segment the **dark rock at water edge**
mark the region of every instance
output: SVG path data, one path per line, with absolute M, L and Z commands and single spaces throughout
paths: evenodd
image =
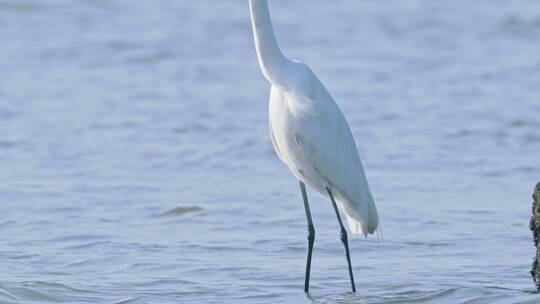
M 537 290 L 540 290 L 540 267 L 539 263 L 540 259 L 540 248 L 539 246 L 540 232 L 540 184 L 539 182 L 534 189 L 533 198 L 532 214 L 529 226 L 530 230 L 533 231 L 534 240 L 534 244 L 536 248 L 536 254 L 533 260 L 531 272 L 530 272 L 533 278 Z

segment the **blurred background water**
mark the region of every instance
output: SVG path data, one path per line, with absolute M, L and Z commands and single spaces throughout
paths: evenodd
M 529 272 L 534 249 L 528 225 L 533 185 L 540 179 L 540 2 L 535 0 L 379 1 L 372 0 L 312 1 L 270 0 L 277 34 L 285 53 L 308 63 L 328 87 L 348 119 L 356 139 L 382 219 L 385 241 L 352 237 L 350 243 L 358 293 L 351 295 L 338 226 L 329 202 L 309 191 L 317 233 L 309 298 L 302 292 L 306 244 L 306 225 L 298 183 L 274 154 L 267 129 L 268 85 L 260 73 L 253 46 L 247 0 L 224 1 L 124 0 L 0 0 L 0 303 L 183 303 L 187 302 L 264 303 L 409 303 L 424 302 L 455 303 L 538 303 Z

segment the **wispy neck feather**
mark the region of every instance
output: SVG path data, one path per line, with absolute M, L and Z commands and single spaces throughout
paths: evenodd
M 249 0 L 252 24 L 254 35 L 256 49 L 259 62 L 262 71 L 265 77 L 272 83 L 279 84 L 279 74 L 282 73 L 284 68 L 288 61 L 281 51 L 275 37 L 268 6 L 268 0 Z

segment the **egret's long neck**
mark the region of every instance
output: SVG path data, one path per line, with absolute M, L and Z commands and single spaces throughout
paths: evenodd
M 282 53 L 276 40 L 269 12 L 268 4 L 267 0 L 249 0 L 252 23 L 257 54 L 261 69 L 264 75 L 270 82 L 279 84 L 279 74 L 283 72 L 284 68 L 289 61 Z

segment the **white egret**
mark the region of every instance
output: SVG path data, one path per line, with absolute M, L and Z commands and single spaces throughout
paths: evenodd
M 275 150 L 280 159 L 286 164 L 299 181 L 305 209 L 308 226 L 308 249 L 305 278 L 305 293 L 309 288 L 311 259 L 315 233 L 306 191 L 305 184 L 331 200 L 341 229 L 340 237 L 345 249 L 352 290 L 356 292 L 350 258 L 347 233 L 340 216 L 338 206 L 346 216 L 351 233 L 365 235 L 375 233 L 379 221 L 377 212 L 351 130 L 342 113 L 328 91 L 308 66 L 298 60 L 291 60 L 284 56 L 280 49 L 275 37 L 269 12 L 267 0 L 249 0 L 251 17 L 257 56 L 262 72 L 271 85 L 269 105 L 269 116 L 271 139 Z

